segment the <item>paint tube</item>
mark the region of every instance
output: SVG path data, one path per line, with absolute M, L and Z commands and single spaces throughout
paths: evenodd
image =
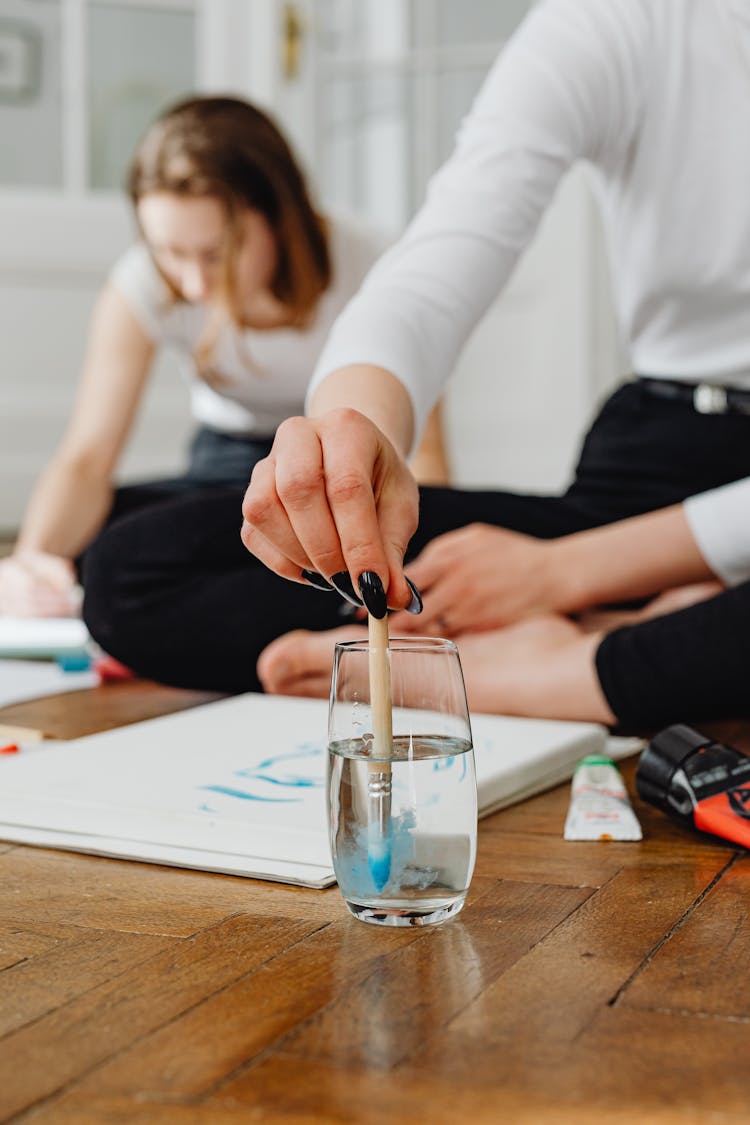
M 664 729 L 653 738 L 642 754 L 637 768 L 636 785 L 639 796 L 687 826 L 716 835 L 750 848 L 750 758 L 733 747 L 714 740 L 685 725 L 677 724 Z
M 573 774 L 571 800 L 564 828 L 564 838 L 568 840 L 608 840 L 629 841 L 643 839 L 640 825 L 631 807 L 621 774 L 613 761 L 605 756 L 590 755 L 580 761 Z

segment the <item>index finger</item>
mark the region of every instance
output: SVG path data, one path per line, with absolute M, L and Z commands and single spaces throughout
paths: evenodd
M 361 574 L 366 571 L 376 572 L 381 579 L 384 589 L 388 590 L 390 569 L 379 523 L 373 481 L 375 463 L 379 450 L 376 433 L 371 427 L 360 426 L 354 425 L 337 428 L 335 440 L 322 442 L 324 476 L 329 508 L 335 525 L 344 562 L 356 589 Z
M 285 516 L 305 554 L 313 570 L 327 578 L 343 570 L 344 562 L 338 532 L 330 509 L 325 482 L 324 452 L 317 432 L 307 419 L 293 418 L 283 424 L 284 445 L 275 460 L 275 477 L 276 491 L 283 507 Z

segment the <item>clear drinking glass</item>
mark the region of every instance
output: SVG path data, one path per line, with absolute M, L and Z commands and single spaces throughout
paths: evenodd
M 329 710 L 328 801 L 331 847 L 335 873 L 348 909 L 358 918 L 369 923 L 394 926 L 420 925 L 445 921 L 462 909 L 473 871 L 476 853 L 477 793 L 471 730 L 462 672 L 456 646 L 450 641 L 420 637 L 390 640 L 389 657 L 392 706 L 392 743 L 376 754 L 370 693 L 370 646 L 366 640 L 336 644 Z

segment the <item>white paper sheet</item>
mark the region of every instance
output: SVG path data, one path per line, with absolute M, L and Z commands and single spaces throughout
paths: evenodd
M 99 683 L 98 676 L 93 671 L 65 672 L 55 662 L 24 660 L 10 660 L 0 659 L 0 707 L 46 696 L 93 687 Z
M 0 838 L 321 887 L 333 881 L 326 822 L 325 790 L 327 702 L 248 694 L 66 743 L 45 743 L 0 762 Z M 476 749 L 480 810 L 488 811 L 568 778 L 581 755 L 605 750 L 606 730 L 590 724 L 553 723 L 478 715 L 472 718 Z

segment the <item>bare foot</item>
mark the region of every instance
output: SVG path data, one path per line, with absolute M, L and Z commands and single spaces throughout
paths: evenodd
M 614 718 L 602 693 L 594 667 L 594 654 L 602 635 L 583 632 L 577 624 L 562 616 L 550 615 L 527 619 L 504 629 L 481 633 L 466 633 L 457 638 L 471 709 L 502 714 L 614 723 Z M 326 697 L 329 692 L 335 642 L 367 638 L 367 630 L 356 625 L 320 632 L 295 630 L 273 641 L 259 657 L 258 674 L 266 692 L 284 695 Z
M 335 643 L 342 641 L 367 638 L 367 629 L 360 626 L 345 626 L 320 632 L 296 630 L 283 635 L 270 643 L 260 655 L 257 666 L 257 673 L 265 691 L 272 694 L 319 697 L 326 697 L 329 693 Z
M 496 631 L 461 635 L 456 639 L 462 663 L 470 708 L 477 711 L 521 716 L 589 721 L 613 724 L 615 719 L 602 692 L 595 669 L 594 656 L 603 635 L 583 632 L 577 624 L 560 615 L 540 615 Z

